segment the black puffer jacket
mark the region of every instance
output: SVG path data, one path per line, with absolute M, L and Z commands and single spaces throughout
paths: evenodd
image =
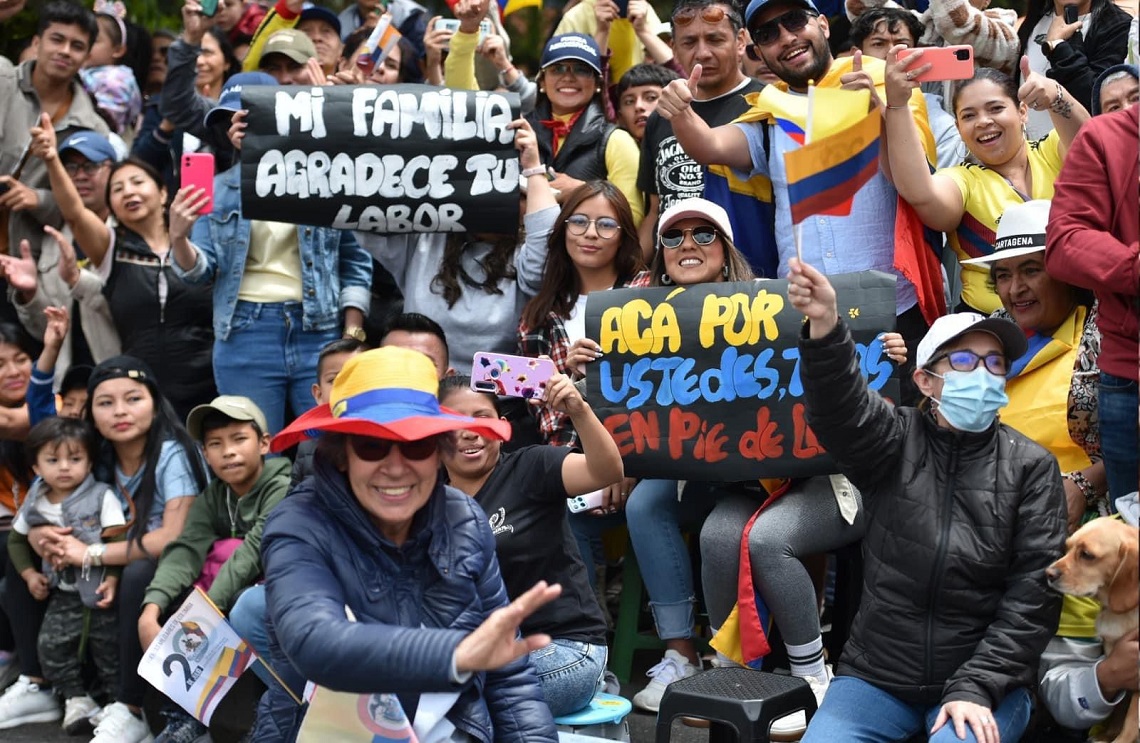
M 553 118 L 549 101 L 543 100 L 532 114 L 527 117 L 535 132 L 542 163 L 558 172 L 583 181 L 607 178 L 608 172 L 605 160 L 605 152 L 609 137 L 616 127 L 606 120 L 602 106 L 597 100 L 591 101 L 575 123 L 559 149 L 557 156 L 553 156 L 553 136 L 551 130 L 541 122 Z
M 913 408 L 895 408 L 868 389 L 861 375 L 851 335 L 843 321 L 832 333 L 818 340 L 800 339 L 801 369 L 810 426 L 862 494 L 868 520 L 863 545 L 865 568 L 862 600 L 839 664 L 839 674 L 859 677 L 909 703 L 931 706 L 960 699 L 995 708 L 1012 689 L 1034 686 L 1039 658 L 1058 625 L 1061 597 L 1047 587 L 1043 570 L 1062 554 L 1066 531 L 1064 491 L 1056 459 L 1033 441 L 1000 423 L 977 435 L 939 427 L 931 415 Z

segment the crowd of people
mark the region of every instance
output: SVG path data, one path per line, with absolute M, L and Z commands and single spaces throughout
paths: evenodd
M 0 63 L 0 504 L 0 731 L 46 721 L 103 743 L 197 742 L 207 726 L 169 699 L 143 709 L 154 690 L 136 672 L 145 651 L 189 594 L 201 588 L 269 668 L 249 741 L 295 741 L 306 720 L 306 685 L 359 694 L 394 693 L 407 716 L 446 699 L 433 741 L 557 741 L 556 720 L 616 687 L 602 535 L 624 526 L 664 653 L 631 701 L 655 714 L 670 683 L 746 659 L 714 641 L 736 619 L 741 585 L 754 586 L 779 634 L 787 672 L 808 682 L 819 708 L 776 720 L 772 735 L 808 741 L 1019 741 L 1031 725 L 1048 740 L 1082 740 L 1140 687 L 1137 631 L 1105 650 L 1096 634 L 1097 601 L 1054 592 L 1044 577 L 1072 532 L 1096 517 L 1136 522 L 1140 456 L 1140 88 L 1135 0 L 1030 1 L 1020 10 L 988 8 L 986 0 L 678 0 L 669 8 L 642 0 L 570 0 L 531 71 L 516 64 L 498 2 L 459 0 L 438 14 L 413 0 L 357 0 L 341 10 L 299 1 L 183 0 L 180 29 L 144 28 L 122 3 L 51 0 L 39 7 L 36 32 Z M 808 423 L 839 471 L 814 477 L 724 482 L 628 477 L 618 442 L 596 414 L 584 379 L 605 353 L 586 326 L 587 298 L 600 292 L 780 280 L 803 323 L 797 351 Z M 241 157 L 248 124 L 241 93 L 253 86 L 410 84 L 517 93 L 521 114 L 510 125 L 519 162 L 520 217 L 499 232 L 376 233 L 245 217 Z M 814 88 L 862 91 L 879 123 L 878 160 L 854 190 L 846 211 L 793 219 L 794 184 L 784 157 L 805 145 L 770 93 L 799 99 Z M 870 389 L 830 276 L 868 271 L 895 276 L 894 321 L 879 337 L 900 382 L 896 400 Z M 490 394 L 471 383 L 478 352 L 549 359 L 556 370 L 533 400 Z M 837 569 L 827 554 L 862 543 L 841 556 L 858 598 L 838 657 L 826 653 L 820 614 Z M 972 76 L 927 82 L 932 48 L 971 46 Z M 214 191 L 181 180 L 183 156 L 212 155 Z M 378 60 L 370 37 L 378 23 L 399 31 Z M 25 6 L 0 2 L 0 29 Z M 567 507 L 578 496 L 593 498 L 587 511 Z

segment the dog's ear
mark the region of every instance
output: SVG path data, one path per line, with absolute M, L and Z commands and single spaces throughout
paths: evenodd
M 1130 536 L 1122 540 L 1119 550 L 1120 560 L 1117 569 L 1108 586 L 1108 607 L 1112 612 L 1122 613 L 1140 607 L 1140 535 L 1132 528 Z

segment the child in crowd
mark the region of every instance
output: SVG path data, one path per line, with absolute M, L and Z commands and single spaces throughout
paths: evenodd
M 207 462 L 216 478 L 191 505 L 181 535 L 164 549 L 154 576 L 146 592 L 138 625 L 140 643 L 145 650 L 161 630 L 162 622 L 196 586 L 201 587 L 222 612 L 228 612 L 240 591 L 254 584 L 261 577 L 260 544 L 264 522 L 272 508 L 286 495 L 289 485 L 289 462 L 283 458 L 265 459 L 270 441 L 265 415 L 250 399 L 238 396 L 219 396 L 207 405 L 194 407 L 187 420 L 187 431 L 202 444 Z M 206 727 L 177 707 L 166 712 L 168 723 L 159 740 L 193 740 L 206 733 Z
M 346 337 L 329 342 L 320 351 L 318 357 L 316 382 L 313 383 L 311 392 L 316 405 L 321 405 L 326 403 L 334 381 L 337 375 L 348 359 L 368 348 L 365 343 L 354 338 Z M 297 449 L 291 475 L 291 484 L 296 485 L 311 473 L 312 456 L 316 446 L 315 439 L 301 442 Z
M 44 313 L 47 317 L 47 324 L 43 340 L 43 349 L 33 368 L 27 398 L 30 422 L 33 426 L 46 418 L 57 415 L 69 418 L 81 418 L 87 400 L 87 384 L 92 368 L 85 365 L 78 365 L 68 369 L 60 385 L 58 406 L 52 391 L 55 367 L 69 328 L 69 313 L 65 307 L 46 307 Z
M 103 565 L 104 539 L 119 541 L 124 536 L 125 517 L 120 503 L 109 486 L 96 481 L 91 474 L 94 447 L 92 431 L 86 422 L 75 418 L 49 417 L 31 428 L 26 443 L 37 476 L 16 519 L 8 543 L 9 556 L 35 600 L 49 601 L 37 644 L 45 680 L 65 701 L 63 728 L 71 735 L 90 727 L 90 718 L 100 709 L 85 687 L 80 660 L 89 647 L 99 681 L 108 692 L 117 686 L 119 670 L 117 613 L 113 608 L 120 569 Z M 45 559 L 42 572 L 36 568 L 36 558 L 26 537 L 31 528 L 45 524 L 71 528 L 74 536 L 88 545 L 82 568 L 66 567 L 58 571 Z M 45 721 L 58 720 L 58 712 L 45 713 Z
M 678 79 L 679 75 L 672 69 L 658 64 L 642 63 L 630 68 L 621 78 L 616 87 L 615 94 L 617 124 L 631 134 L 638 143 L 642 141 L 649 116 L 656 110 L 662 88 L 674 79 Z

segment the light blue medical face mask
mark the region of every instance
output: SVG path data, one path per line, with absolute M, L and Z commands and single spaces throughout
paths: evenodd
M 1004 390 L 1006 380 L 987 371 L 983 364 L 979 364 L 973 371 L 965 372 L 951 370 L 942 375 L 930 371 L 926 372 L 945 381 L 940 399 L 931 398 L 946 421 L 955 429 L 970 432 L 983 432 L 992 425 L 999 410 L 1009 403 L 1009 399 Z

